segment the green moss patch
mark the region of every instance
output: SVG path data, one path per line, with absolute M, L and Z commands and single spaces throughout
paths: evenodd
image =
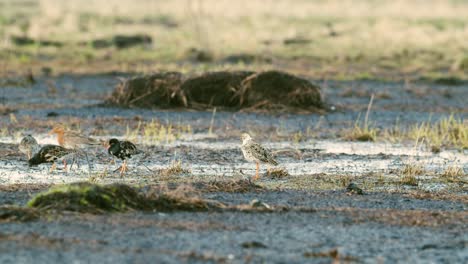
M 36 196 L 28 202 L 28 207 L 47 210 L 70 211 L 89 213 L 122 212 L 134 210 L 147 211 L 200 211 L 213 210 L 224 207 L 221 203 L 217 203 L 205 200 L 195 196 L 186 195 L 183 190 L 177 189 L 173 191 L 156 191 L 152 190 L 145 193 L 139 191 L 135 188 L 122 184 L 99 185 L 83 182 L 53 187 L 47 191 Z

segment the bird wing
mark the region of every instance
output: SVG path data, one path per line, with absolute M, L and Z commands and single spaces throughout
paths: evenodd
M 255 142 L 252 142 L 249 147 L 253 151 L 251 151 L 253 156 L 259 160 L 266 163 L 270 163 L 274 165 L 278 165 L 277 161 L 275 160 L 270 151 L 259 144 Z
M 88 137 L 76 132 L 70 131 L 64 133 L 65 143 L 66 141 L 68 145 L 99 145 L 100 143 L 99 141 L 92 138 Z
M 121 141 L 120 144 L 122 151 L 124 151 L 126 155 L 130 156 L 132 155 L 136 155 L 142 153 L 142 151 L 137 149 L 137 148 L 132 142 L 128 141 Z
M 40 151 L 44 154 L 43 155 L 45 160 L 48 161 L 53 161 L 57 159 L 61 158 L 67 155 L 72 153 L 72 150 L 67 149 L 63 147 L 55 145 L 49 145 L 45 147 Z

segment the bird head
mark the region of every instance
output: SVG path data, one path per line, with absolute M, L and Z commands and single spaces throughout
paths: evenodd
M 62 124 L 58 124 L 54 126 L 52 130 L 48 133 L 49 135 L 54 134 L 59 134 L 64 133 L 65 129 L 65 128 Z
M 109 149 L 109 148 L 118 144 L 120 144 L 119 140 L 115 138 L 113 138 L 109 140 L 106 145 L 106 148 Z
M 244 133 L 241 135 L 241 139 L 243 143 L 244 143 L 252 139 L 250 135 L 246 133 Z

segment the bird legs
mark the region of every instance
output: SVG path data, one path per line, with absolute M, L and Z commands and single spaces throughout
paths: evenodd
M 127 160 L 124 160 L 122 165 L 121 167 L 120 174 L 123 175 L 127 170 Z
M 254 180 L 258 180 L 259 178 L 259 166 L 260 166 L 259 162 L 256 162 L 256 173 L 253 179 Z
M 127 160 L 124 160 L 121 166 L 115 170 L 114 171 L 114 172 L 119 171 L 120 171 L 121 178 L 124 175 L 127 170 L 128 166 L 127 168 Z
M 55 162 L 54 161 L 50 169 L 50 172 L 53 172 L 56 168 L 57 167 Z

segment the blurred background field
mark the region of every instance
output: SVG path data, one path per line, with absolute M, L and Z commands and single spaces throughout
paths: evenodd
M 445 78 L 466 79 L 468 70 L 468 2 L 460 0 L 398 1 L 348 1 L 267 0 L 263 1 L 189 0 L 158 1 L 154 0 L 135 0 L 131 1 L 103 0 L 1 0 L 0 5 L 0 71 L 2 75 L 25 72 L 30 69 L 35 73 L 65 73 L 145 72 L 165 70 L 176 70 L 184 72 L 197 72 L 222 69 L 280 69 L 314 78 L 333 79 L 390 79 L 421 78 L 430 79 Z

